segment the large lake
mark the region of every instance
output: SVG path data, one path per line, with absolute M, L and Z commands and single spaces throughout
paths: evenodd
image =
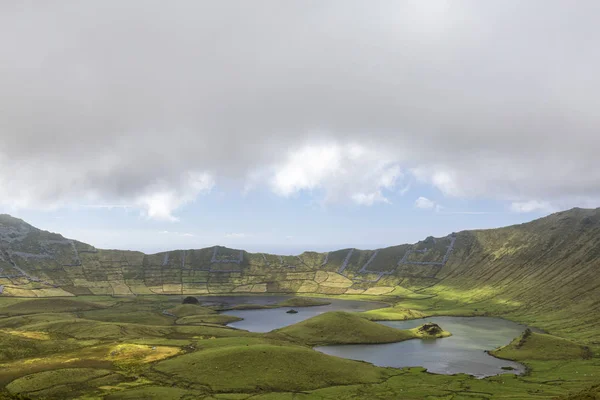
M 485 317 L 433 317 L 419 320 L 379 322 L 383 324 L 400 329 L 410 329 L 421 325 L 426 322 L 433 322 L 452 333 L 452 337 L 430 340 L 415 339 L 397 343 L 362 345 L 337 345 L 316 347 L 315 350 L 331 355 L 351 359 L 364 361 L 380 366 L 399 368 L 413 366 L 425 367 L 429 372 L 441 374 L 451 374 L 464 373 L 479 377 L 483 377 L 507 373 L 519 374 L 524 372 L 525 368 L 522 364 L 493 357 L 484 352 L 507 344 L 522 333 L 527 327 L 504 319 Z M 228 326 L 255 332 L 266 332 L 296 323 L 322 313 L 330 311 L 364 311 L 384 307 L 383 303 L 333 299 L 323 299 L 332 303 L 324 306 L 304 307 L 294 307 L 298 314 L 287 314 L 289 307 L 270 309 L 246 310 L 231 310 L 223 313 L 244 319 Z M 274 305 L 293 296 L 208 296 L 198 299 L 209 303 Z M 514 369 L 502 369 L 509 367 Z
M 433 373 L 446 374 L 466 373 L 478 377 L 483 377 L 507 373 L 521 374 L 526 370 L 522 364 L 493 357 L 484 352 L 507 344 L 525 330 L 526 326 L 498 318 L 480 317 L 433 317 L 419 320 L 384 322 L 380 323 L 396 328 L 403 329 L 414 328 L 426 322 L 433 322 L 452 333 L 452 337 L 430 340 L 415 339 L 397 343 L 370 345 L 345 345 L 323 346 L 314 349 L 327 354 L 357 360 L 363 360 L 379 366 L 397 367 L 420 366 Z M 514 370 L 506 370 L 501 367 L 510 367 Z

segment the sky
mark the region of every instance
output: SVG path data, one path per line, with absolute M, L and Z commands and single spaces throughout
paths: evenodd
M 600 134 L 599 91 L 600 49 L 597 45 L 599 4 L 595 1 L 431 0 L 382 1 L 324 0 L 189 1 L 109 0 L 80 2 L 59 0 L 50 2 L 0 2 L 0 211 L 20 217 L 36 226 L 102 247 L 155 251 L 223 245 L 257 251 L 294 254 L 306 249 L 371 248 L 418 241 L 430 235 L 441 236 L 464 229 L 489 228 L 524 222 L 565 208 L 600 206 Z

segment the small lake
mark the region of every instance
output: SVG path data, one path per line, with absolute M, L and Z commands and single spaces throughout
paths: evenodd
M 322 300 L 332 303 L 328 305 L 305 307 L 285 307 L 273 309 L 241 310 L 234 310 L 222 312 L 225 314 L 243 318 L 243 320 L 229 324 L 229 326 L 254 332 L 267 332 L 300 322 L 304 320 L 323 313 L 331 311 L 344 311 L 355 312 L 366 311 L 388 306 L 383 303 L 352 300 L 332 299 L 322 299 L 314 298 L 317 300 Z M 198 297 L 199 300 L 205 304 L 211 302 L 221 304 L 243 304 L 274 305 L 295 296 L 226 296 L 210 297 Z M 299 312 L 296 314 L 287 314 L 286 311 L 293 309 Z
M 399 368 L 413 366 L 422 366 L 432 373 L 447 374 L 466 373 L 480 378 L 505 373 L 521 374 L 526 370 L 522 364 L 493 357 L 484 352 L 507 344 L 522 333 L 527 327 L 516 323 L 498 318 L 480 317 L 433 317 L 420 320 L 380 322 L 385 325 L 401 329 L 408 329 L 420 326 L 426 322 L 434 322 L 453 335 L 447 338 L 424 340 L 415 339 L 397 343 L 368 345 L 337 345 L 316 347 L 315 350 L 331 355 L 351 359 L 364 361 L 380 366 Z M 511 367 L 515 370 L 505 370 L 501 367 Z

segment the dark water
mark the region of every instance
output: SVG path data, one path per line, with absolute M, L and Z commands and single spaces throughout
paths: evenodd
M 254 332 L 266 332 L 293 324 L 323 313 L 331 311 L 344 311 L 357 312 L 370 310 L 385 307 L 386 305 L 382 303 L 351 300 L 331 299 L 320 299 L 331 303 L 332 304 L 322 306 L 300 307 L 287 307 L 272 309 L 246 310 L 235 310 L 223 312 L 224 314 L 231 315 L 243 318 L 243 320 L 229 324 L 229 326 Z M 220 296 L 218 297 L 199 297 L 199 301 L 210 301 L 219 303 L 236 304 L 248 304 L 273 305 L 294 296 Z M 285 312 L 293 308 L 299 312 L 296 314 L 288 314 Z
M 465 373 L 478 377 L 483 377 L 507 373 L 519 374 L 525 372 L 525 367 L 519 363 L 498 359 L 484 352 L 507 344 L 525 330 L 526 326 L 498 318 L 478 317 L 434 317 L 425 319 L 405 321 L 382 322 L 382 324 L 401 329 L 407 329 L 419 326 L 426 322 L 433 322 L 452 333 L 452 337 L 430 340 L 415 339 L 397 343 L 373 345 L 345 345 L 323 346 L 314 349 L 327 354 L 357 360 L 363 360 L 379 366 L 399 367 L 418 366 L 425 367 L 429 372 L 441 374 Z M 511 367 L 515 370 L 503 370 L 502 367 Z

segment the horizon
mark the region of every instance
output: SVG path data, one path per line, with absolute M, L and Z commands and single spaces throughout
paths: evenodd
M 237 249 L 245 251 L 249 253 L 263 253 L 279 255 L 287 255 L 296 256 L 306 252 L 317 252 L 322 253 L 353 248 L 359 250 L 366 250 L 366 251 L 407 244 L 414 244 L 429 237 L 441 238 L 456 233 L 467 231 L 504 228 L 545 218 L 557 213 L 567 212 L 575 210 L 593 210 L 599 208 L 587 208 L 573 207 L 573 208 L 562 210 L 558 210 L 552 213 L 543 215 L 521 222 L 517 222 L 513 224 L 480 228 L 455 230 L 445 234 L 424 236 L 412 241 L 407 241 L 368 247 L 352 246 L 324 247 L 317 245 L 308 245 L 304 246 L 300 245 L 294 247 L 276 246 L 272 246 L 266 245 L 266 249 L 252 246 L 248 247 L 237 247 Z M 136 248 L 118 248 L 97 246 L 93 243 L 88 242 L 77 237 L 71 237 L 58 230 L 47 229 L 39 226 L 21 217 L 5 213 L 5 214 L 0 213 L 0 216 L 5 215 L 9 217 L 19 219 L 35 228 L 54 233 L 60 234 L 68 239 L 75 240 L 89 244 L 99 249 L 108 250 L 120 250 L 141 252 L 148 255 L 173 251 L 211 248 L 216 246 L 231 247 L 220 243 L 204 244 L 194 247 L 167 247 L 154 251 L 149 251 Z M 287 252 L 281 249 L 292 249 Z

